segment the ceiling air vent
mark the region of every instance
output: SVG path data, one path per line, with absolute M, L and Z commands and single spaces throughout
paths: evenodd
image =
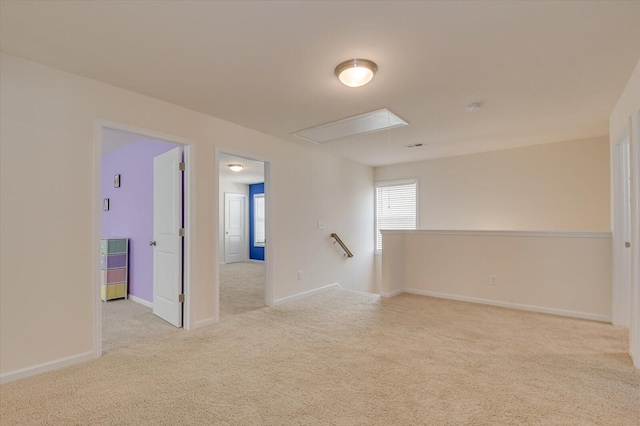
M 293 133 L 294 136 L 315 143 L 323 143 L 338 139 L 356 135 L 374 132 L 407 125 L 409 124 L 385 108 L 364 114 L 303 130 Z

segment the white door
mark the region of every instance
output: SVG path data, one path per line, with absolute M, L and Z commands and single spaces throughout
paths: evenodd
M 245 248 L 245 196 L 241 194 L 225 193 L 225 263 L 232 263 L 244 260 Z
M 153 222 L 154 235 L 153 276 L 153 313 L 177 327 L 182 327 L 182 304 L 179 300 L 182 290 L 182 238 L 179 233 L 182 226 L 182 178 L 183 172 L 179 170 L 182 159 L 182 148 L 178 147 L 154 158 L 154 184 L 153 203 L 154 207 Z
M 630 323 L 631 309 L 631 252 L 630 248 L 631 234 L 631 196 L 630 163 L 630 151 L 629 136 L 614 146 L 614 236 L 613 240 L 614 264 L 614 282 L 613 301 L 612 324 L 621 326 L 629 327 Z

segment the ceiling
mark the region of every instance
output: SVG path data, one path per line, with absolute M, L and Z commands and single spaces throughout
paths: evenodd
M 264 163 L 222 153 L 219 153 L 218 158 L 220 180 L 230 182 L 247 184 L 264 183 Z M 229 169 L 228 164 L 233 164 L 235 163 L 243 164 L 244 168 L 239 172 L 235 172 Z
M 608 117 L 640 57 L 640 2 L 625 1 L 519 2 L 487 1 L 459 2 L 346 1 L 216 2 L 192 1 L 1 1 L 0 6 L 0 49 L 12 54 L 174 103 L 279 137 L 371 165 L 382 165 L 604 135 L 608 133 Z M 411 125 L 393 130 L 339 139 L 319 146 L 291 136 L 292 132 L 386 107 Z M 341 85 L 332 72 L 338 63 L 354 57 L 372 59 L 380 67 L 372 82 L 359 89 Z M 463 107 L 472 102 L 483 103 L 480 112 L 468 113 Z M 425 147 L 408 149 L 402 145 L 423 143 Z

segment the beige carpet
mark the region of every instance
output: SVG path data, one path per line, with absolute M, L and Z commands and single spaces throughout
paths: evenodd
M 252 262 L 240 262 L 220 265 L 220 319 L 258 309 L 264 307 L 266 274 L 264 263 Z
M 103 353 L 106 354 L 116 350 L 128 347 L 134 344 L 185 331 L 176 327 L 153 314 L 151 309 L 130 300 L 116 299 L 102 304 Z
M 638 425 L 640 417 L 640 373 L 633 368 L 626 353 L 627 335 L 623 329 L 600 323 L 403 294 L 390 300 L 334 290 L 274 308 L 265 308 L 229 317 L 218 324 L 190 332 L 183 331 L 137 342 L 130 346 L 112 350 L 100 359 L 0 386 L 0 417 L 2 425 L 211 425 L 218 424 L 251 425 L 417 425 L 504 425 L 525 424 L 548 425 Z

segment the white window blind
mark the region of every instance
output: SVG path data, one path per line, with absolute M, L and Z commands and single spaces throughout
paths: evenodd
M 265 226 L 265 201 L 264 194 L 254 194 L 254 223 L 255 227 L 254 232 L 254 246 L 264 246 L 266 241 Z
M 382 235 L 380 230 L 389 229 L 417 229 L 417 181 L 403 181 L 401 182 L 379 182 L 376 186 L 376 252 L 382 252 Z

